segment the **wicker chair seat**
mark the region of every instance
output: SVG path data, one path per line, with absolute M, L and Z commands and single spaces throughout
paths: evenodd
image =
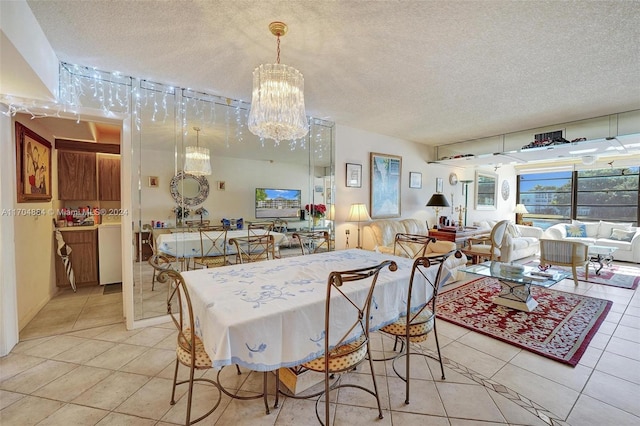
M 329 353 L 329 372 L 335 372 L 346 371 L 355 366 L 364 359 L 367 353 L 366 336 L 363 335 L 351 343 L 345 344 L 333 349 Z M 325 371 L 325 357 L 322 356 L 311 361 L 301 364 L 305 367 L 311 370 L 321 372 Z
M 413 319 L 413 323 L 409 325 L 410 341 L 416 343 L 426 341 L 428 337 L 428 333 L 432 331 L 434 323 L 434 317 L 431 311 L 425 310 Z M 406 336 L 406 316 L 401 316 L 397 321 L 393 323 L 381 328 L 381 331 L 398 337 Z
M 191 330 L 187 328 L 179 335 L 177 349 L 176 351 L 178 359 L 184 366 L 191 366 L 191 342 L 189 342 L 188 337 L 191 336 Z M 198 336 L 194 336 L 195 342 L 195 369 L 207 369 L 212 368 L 212 361 L 204 349 L 203 343 Z
M 227 256 L 208 256 L 202 257 L 194 258 L 194 265 L 203 265 L 207 267 L 207 268 L 212 267 L 229 265 L 230 263 L 226 257 Z

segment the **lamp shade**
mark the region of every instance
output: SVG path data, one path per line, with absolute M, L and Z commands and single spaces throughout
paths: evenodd
M 327 219 L 330 220 L 335 220 L 335 204 L 331 204 L 327 213 Z
M 444 194 L 440 193 L 434 193 L 429 200 L 426 205 L 428 207 L 449 207 L 450 205 Z
M 515 208 L 514 213 L 519 214 L 527 214 L 529 213 L 526 208 L 524 204 L 517 204 Z
M 348 216 L 347 221 L 354 222 L 371 221 L 371 217 L 369 215 L 366 205 L 363 203 L 356 203 L 351 205 L 350 211 Z

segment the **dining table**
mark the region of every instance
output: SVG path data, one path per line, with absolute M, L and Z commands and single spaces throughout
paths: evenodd
M 398 267 L 395 272 L 384 267 L 380 272 L 373 296 L 370 325 L 373 331 L 393 322 L 406 313 L 408 286 L 413 263 L 411 259 L 359 249 L 350 249 L 244 264 L 239 264 L 216 268 L 187 271 L 182 273 L 191 299 L 196 333 L 201 339 L 214 367 L 218 369 L 234 363 L 255 371 L 271 371 L 284 367 L 293 367 L 321 356 L 324 350 L 324 324 L 326 288 L 330 272 L 356 269 L 376 265 L 385 260 L 394 260 Z M 424 305 L 432 289 L 420 274 L 416 274 L 412 304 L 416 309 Z M 368 280 L 344 283 L 341 289 L 352 297 L 365 297 L 370 285 Z M 340 321 L 340 315 L 332 315 L 332 338 L 337 340 L 348 331 L 349 321 Z M 427 277 L 433 281 L 438 269 L 437 265 L 427 269 Z M 348 336 L 354 339 L 359 336 Z
M 204 238 L 202 244 L 205 246 L 201 248 L 201 239 L 200 232 L 176 232 L 159 234 L 156 239 L 156 246 L 160 252 L 178 258 L 190 258 L 202 256 L 202 250 L 210 256 L 222 256 L 224 252 L 224 245 L 226 245 L 226 251 L 227 255 L 236 253 L 235 245 L 228 243 L 232 238 L 245 237 L 248 235 L 263 235 L 268 233 L 274 236 L 274 243 L 277 251 L 280 244 L 288 244 L 288 238 L 284 233 L 272 232 L 262 229 L 252 229 L 250 234 L 245 230 L 226 230 L 226 240 L 217 238 L 225 231 L 205 231 L 211 238 Z M 214 241 L 216 241 L 216 247 L 212 247 Z

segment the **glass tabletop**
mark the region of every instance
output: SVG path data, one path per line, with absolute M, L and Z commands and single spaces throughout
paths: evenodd
M 496 278 L 502 280 L 516 283 L 531 284 L 545 287 L 549 287 L 566 278 L 571 276 L 569 273 L 561 270 L 548 269 L 544 272 L 535 267 L 524 265 L 516 265 L 489 261 L 475 265 L 471 265 L 461 269 L 462 271 L 478 275 Z
M 590 245 L 589 247 L 588 245 L 588 254 L 591 255 L 610 255 L 617 250 L 617 247 L 607 246 L 594 245 Z

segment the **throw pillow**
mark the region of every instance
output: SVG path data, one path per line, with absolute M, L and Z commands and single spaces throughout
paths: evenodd
M 586 229 L 586 236 L 590 238 L 595 238 L 597 237 L 600 224 L 600 222 L 585 222 L 574 220 L 572 220 L 572 224 L 575 225 L 584 225 Z
M 619 229 L 628 230 L 632 223 L 617 223 L 602 221 L 600 221 L 599 226 L 598 235 L 597 233 L 597 238 L 609 238 L 613 229 Z
M 572 224 L 570 225 L 566 225 L 565 224 L 567 237 L 576 237 L 580 238 L 587 237 L 586 225 L 582 224 L 578 225 L 579 224 Z
M 609 239 L 614 240 L 627 242 L 631 242 L 636 232 L 635 230 L 634 230 L 613 229 L 609 238 Z
M 517 238 L 521 237 L 521 233 L 519 229 L 515 224 L 509 223 L 507 227 L 507 231 L 513 238 Z

